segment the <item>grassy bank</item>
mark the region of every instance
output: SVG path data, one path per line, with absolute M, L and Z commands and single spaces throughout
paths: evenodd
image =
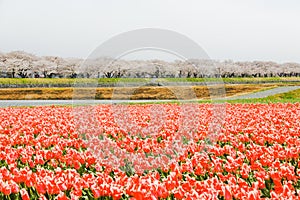
M 39 85 L 37 86 L 50 85 L 55 85 L 59 86 L 60 85 L 64 86 L 67 85 L 72 86 L 75 84 L 112 84 L 120 82 L 127 82 L 129 83 L 140 82 L 144 83 L 151 82 L 151 79 L 141 78 L 101 78 L 97 79 L 85 78 L 76 79 L 68 78 L 0 78 L 0 83 L 3 87 L 11 85 L 21 86 L 25 87 Z M 223 81 L 225 83 L 276 83 L 290 83 L 300 85 L 300 77 L 287 77 L 283 78 L 277 77 L 269 77 L 267 78 L 221 78 L 223 79 L 215 78 L 159 78 L 154 81 L 162 83 L 173 82 L 187 82 L 196 83 L 215 82 L 215 81 L 219 82 Z
M 226 102 L 233 103 L 295 103 L 299 102 L 300 104 L 300 90 L 294 90 L 294 91 L 278 94 L 270 96 L 265 98 L 250 99 L 232 100 Z
M 245 99 L 226 100 L 213 100 L 215 101 L 209 100 L 200 100 L 197 102 L 202 103 L 225 103 L 225 102 L 234 104 L 239 103 L 262 103 L 266 104 L 271 103 L 300 103 L 300 89 L 296 90 L 284 93 L 274 95 L 263 98 Z

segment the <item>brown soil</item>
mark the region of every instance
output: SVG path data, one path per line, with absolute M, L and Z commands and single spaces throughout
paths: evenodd
M 189 99 L 193 98 L 204 99 L 208 99 L 212 96 L 219 97 L 226 91 L 226 96 L 231 96 L 244 94 L 261 90 L 273 88 L 277 84 L 243 84 L 237 85 L 235 84 L 229 85 L 225 85 L 225 91 L 223 87 L 219 86 L 196 86 L 190 87 L 184 86 L 162 87 L 154 87 L 150 86 L 144 87 L 106 88 L 76 88 L 78 89 L 70 88 L 10 88 L 0 89 L 0 100 L 18 100 L 41 99 L 104 99 Z

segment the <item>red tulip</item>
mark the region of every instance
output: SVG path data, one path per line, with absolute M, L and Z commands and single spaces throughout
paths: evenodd
M 27 189 L 22 188 L 20 191 L 21 196 L 22 200 L 30 200 L 30 198 L 27 191 L 25 190 Z

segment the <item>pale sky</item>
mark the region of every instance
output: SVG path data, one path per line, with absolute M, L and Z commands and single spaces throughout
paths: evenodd
M 141 28 L 158 28 L 172 30 L 184 35 L 198 43 L 207 53 L 213 59 L 249 60 L 247 61 L 260 60 L 282 62 L 300 62 L 300 1 L 296 0 L 187 0 L 118 0 L 111 0 L 107 1 L 101 0 L 22 0 L 0 0 L 0 51 L 5 52 L 21 50 L 38 55 L 49 55 L 65 57 L 76 57 L 85 58 L 98 46 L 103 42 L 120 33 Z

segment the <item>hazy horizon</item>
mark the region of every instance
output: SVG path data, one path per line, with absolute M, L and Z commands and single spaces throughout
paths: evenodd
M 218 60 L 249 61 L 271 61 L 279 63 L 290 62 L 300 63 L 300 42 L 298 38 L 300 34 L 300 26 L 298 20 L 300 16 L 300 2 L 295 0 L 281 1 L 275 0 L 255 1 L 244 1 L 230 0 L 225 2 L 220 0 L 204 1 L 160 1 L 156 0 L 144 2 L 135 0 L 123 1 L 76 1 L 44 1 L 30 0 L 26 1 L 8 0 L 0 0 L 0 52 L 23 51 L 39 56 L 57 56 L 65 58 L 86 58 L 98 46 L 105 41 L 118 34 L 128 31 L 141 28 L 158 28 L 172 30 L 184 35 L 198 43 L 207 53 L 211 59 Z M 173 59 L 171 55 L 165 55 L 160 52 L 144 53 L 128 55 L 126 59 L 157 59 L 168 60 Z

